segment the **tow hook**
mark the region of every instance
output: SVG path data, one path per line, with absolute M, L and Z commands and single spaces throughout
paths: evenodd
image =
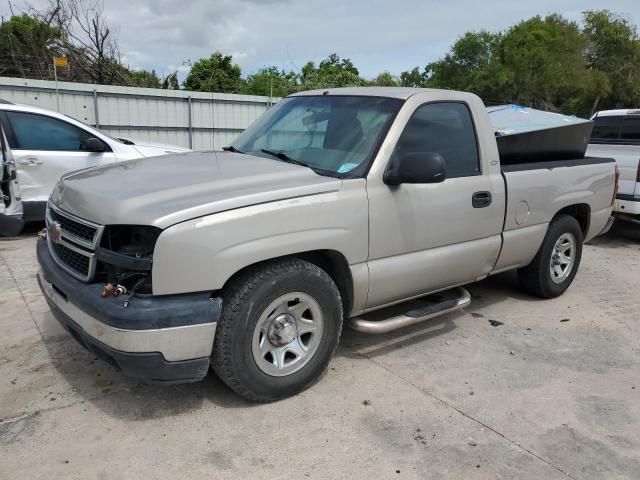
M 40 239 L 46 239 L 48 234 L 47 232 L 47 228 L 43 228 L 37 234 Z

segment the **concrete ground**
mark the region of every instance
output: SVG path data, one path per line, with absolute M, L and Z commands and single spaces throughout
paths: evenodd
M 502 275 L 471 286 L 473 303 L 467 310 L 384 336 L 369 336 L 346 330 L 330 370 L 316 386 L 293 398 L 269 405 L 254 405 L 241 400 L 212 375 L 201 383 L 171 387 L 146 386 L 127 379 L 87 353 L 56 324 L 40 294 L 35 279 L 34 234 L 0 242 L 0 479 L 232 478 L 333 479 L 377 478 L 640 479 L 640 230 L 621 225 L 585 247 L 581 268 L 572 287 L 562 298 L 544 302 L 519 293 L 514 275 Z M 490 319 L 503 323 L 492 327 Z

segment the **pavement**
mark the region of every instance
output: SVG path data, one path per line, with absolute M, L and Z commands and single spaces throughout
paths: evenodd
M 269 405 L 245 403 L 212 374 L 200 383 L 169 387 L 149 386 L 128 379 L 82 349 L 53 319 L 36 285 L 35 232 L 17 238 L 0 240 L 0 476 L 4 479 L 219 479 L 232 478 L 333 479 L 386 478 L 530 479 L 640 479 L 640 227 L 616 224 L 610 233 L 585 246 L 581 267 L 572 287 L 558 300 L 538 300 L 519 292 L 514 274 L 503 274 L 469 286 L 474 300 L 468 309 L 384 336 L 368 336 L 347 329 L 328 372 L 314 387 L 292 398 Z

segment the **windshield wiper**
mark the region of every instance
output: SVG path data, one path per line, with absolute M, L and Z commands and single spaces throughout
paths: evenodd
M 265 149 L 261 149 L 261 152 L 272 156 L 289 163 L 298 165 L 306 167 L 310 167 L 308 165 L 287 155 L 286 153 L 282 152 L 277 152 Z
M 224 151 L 228 151 L 234 153 L 244 154 L 245 153 L 241 151 L 236 148 L 232 145 L 228 146 L 226 146 L 221 149 Z

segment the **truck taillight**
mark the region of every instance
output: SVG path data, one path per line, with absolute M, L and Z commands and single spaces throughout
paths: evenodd
M 619 189 L 619 185 L 620 173 L 618 166 L 616 164 L 615 169 L 615 182 L 613 196 L 611 201 L 611 205 L 613 205 Z M 640 175 L 640 164 L 639 167 L 639 171 L 638 175 Z

